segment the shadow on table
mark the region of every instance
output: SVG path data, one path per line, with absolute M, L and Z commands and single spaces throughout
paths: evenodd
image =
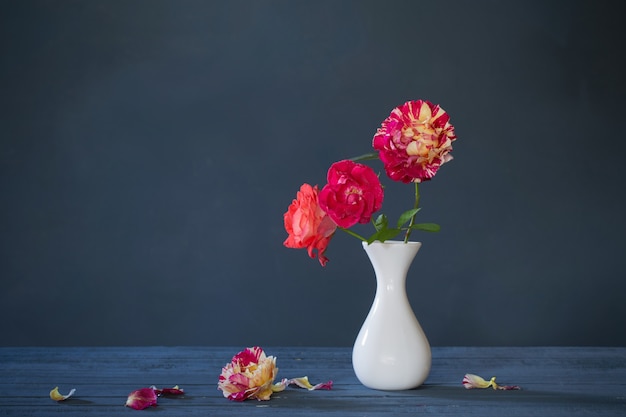
M 527 403 L 562 404 L 587 404 L 591 405 L 596 404 L 604 405 L 609 404 L 626 405 L 626 397 L 593 393 L 572 393 L 553 391 L 530 389 L 512 390 L 474 389 L 468 390 L 462 387 L 458 388 L 448 386 L 426 385 L 419 389 L 397 393 L 400 395 L 413 395 L 411 396 L 464 401 L 483 401 Z
M 286 408 L 336 411 L 343 410 L 354 412 L 388 412 L 392 410 L 401 414 L 426 408 L 433 412 L 440 412 L 444 414 L 460 412 L 465 407 L 467 412 L 487 409 L 492 411 L 506 409 L 509 415 L 516 415 L 515 409 L 523 413 L 533 410 L 581 410 L 626 411 L 626 397 L 605 395 L 534 390 L 515 390 L 507 391 L 487 389 L 466 390 L 462 387 L 456 387 L 432 385 L 425 385 L 416 390 L 400 391 L 354 390 L 344 390 L 339 386 L 332 391 L 318 392 L 304 392 L 300 391 L 281 393 L 280 398 L 273 398 L 270 404 L 263 405 L 273 408 Z

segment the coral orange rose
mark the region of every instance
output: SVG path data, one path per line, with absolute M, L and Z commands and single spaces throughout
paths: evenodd
M 337 226 L 325 212 L 321 208 L 318 201 L 318 187 L 304 183 L 297 194 L 296 200 L 295 198 L 284 215 L 284 226 L 288 234 L 287 239 L 283 242 L 284 246 L 291 248 L 307 248 L 310 257 L 314 259 L 316 255 L 314 251 L 317 251 L 317 256 L 321 265 L 325 266 L 329 259 L 325 255 L 326 249 L 333 235 L 336 230 Z

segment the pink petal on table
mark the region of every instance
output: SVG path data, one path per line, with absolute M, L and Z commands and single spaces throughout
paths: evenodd
M 132 408 L 136 410 L 141 410 L 151 406 L 157 406 L 157 396 L 156 391 L 152 388 L 141 388 L 143 389 L 136 390 L 130 393 L 125 404 L 125 406 Z
M 150 388 L 153 389 L 157 395 L 157 396 L 166 395 L 183 395 L 185 391 L 177 386 L 170 388 L 159 389 L 154 386 Z

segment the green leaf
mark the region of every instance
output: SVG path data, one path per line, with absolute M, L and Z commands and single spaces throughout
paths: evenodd
M 386 228 L 379 231 L 374 234 L 367 240 L 368 244 L 370 244 L 375 241 L 377 240 L 383 242 L 387 240 L 391 239 L 397 236 L 401 231 L 400 229 L 396 228 L 388 229 Z
M 387 229 L 388 225 L 388 221 L 387 217 L 383 214 L 380 214 L 374 222 L 374 226 L 377 231 L 379 231 Z
M 419 230 L 429 232 L 439 232 L 441 228 L 440 225 L 433 223 L 418 223 L 420 224 L 415 224 L 411 226 L 412 231 L 413 230 Z
M 397 227 L 400 228 L 410 220 L 415 214 L 421 210 L 421 208 L 416 208 L 409 210 L 402 213 L 397 223 Z

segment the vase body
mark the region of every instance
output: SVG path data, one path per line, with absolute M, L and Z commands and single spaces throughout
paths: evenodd
M 416 388 L 425 381 L 430 371 L 431 363 L 431 351 L 429 343 L 410 305 L 406 291 L 406 278 L 410 265 L 421 246 L 420 242 L 387 241 L 383 243 L 377 241 L 369 245 L 363 241 L 363 246 L 373 266 L 377 283 L 374 301 L 354 344 L 352 355 L 353 368 L 359 381 L 368 388 L 383 390 L 404 390 Z

